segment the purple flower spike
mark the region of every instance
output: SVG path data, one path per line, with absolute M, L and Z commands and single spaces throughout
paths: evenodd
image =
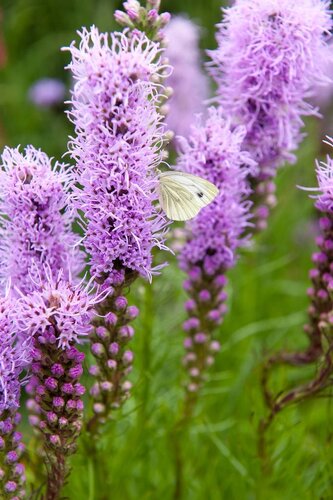
M 68 203 L 68 196 L 66 190 L 72 181 L 71 174 L 65 170 L 65 165 L 56 164 L 53 169 L 48 155 L 28 145 L 23 154 L 17 149 L 5 148 L 2 157 L 2 169 L 0 173 L 0 212 L 4 217 L 1 224 L 0 251 L 1 262 L 0 277 L 3 282 L 10 280 L 13 290 L 18 289 L 23 293 L 30 293 L 36 288 L 35 281 L 39 281 L 45 277 L 44 269 L 46 264 L 55 274 L 62 268 L 67 280 L 70 275 L 76 276 L 81 270 L 83 260 L 78 249 L 73 250 L 73 246 L 78 241 L 71 231 L 73 216 L 68 211 L 64 212 Z
M 245 134 L 245 130 L 241 127 L 232 130 L 229 122 L 224 119 L 221 111 L 210 107 L 208 119 L 203 125 L 199 124 L 192 129 L 192 134 L 188 141 L 182 141 L 182 151 L 178 163 L 178 169 L 184 171 L 198 175 L 212 182 L 220 189 L 220 193 L 214 201 L 207 207 L 191 222 L 187 225 L 190 235 L 180 256 L 180 264 L 194 283 L 202 283 L 204 273 L 216 278 L 219 274 L 219 270 L 225 270 L 234 265 L 236 258 L 236 250 L 246 242 L 243 238 L 243 234 L 250 224 L 249 203 L 245 201 L 250 192 L 247 180 L 249 173 L 255 169 L 255 164 L 248 153 L 242 150 L 242 145 Z M 206 296 L 210 289 L 203 289 L 201 297 Z
M 100 296 L 94 295 L 89 284 L 83 288 L 80 284 L 72 285 L 63 279 L 61 272 L 53 279 L 48 268 L 45 272 L 46 280 L 36 285 L 36 289 L 31 295 L 24 295 L 17 301 L 17 316 L 16 325 L 21 332 L 33 333 L 33 357 L 39 361 L 35 364 L 33 385 L 37 388 L 32 390 L 35 397 L 34 412 L 38 418 L 31 421 L 37 426 L 44 437 L 44 445 L 49 468 L 47 483 L 47 497 L 56 498 L 64 482 L 67 472 L 66 457 L 75 452 L 76 442 L 82 426 L 82 415 L 83 405 L 81 399 L 84 391 L 77 381 L 82 374 L 84 354 L 79 352 L 75 346 L 90 333 L 91 321 L 95 314 L 94 307 Z
M 315 84 L 327 82 L 326 71 L 327 60 L 332 59 L 331 50 L 327 43 L 332 25 L 331 14 L 329 10 L 330 1 L 324 0 L 237 0 L 232 7 L 224 10 L 224 19 L 218 27 L 218 48 L 210 53 L 212 60 L 211 73 L 218 85 L 219 102 L 225 112 L 235 123 L 244 125 L 247 131 L 244 144 L 258 162 L 259 170 L 253 179 L 256 203 L 255 209 L 260 209 L 256 214 L 261 229 L 265 227 L 267 216 L 263 215 L 262 205 L 271 208 L 275 203 L 275 198 L 270 191 L 269 185 L 275 176 L 277 167 L 295 160 L 294 152 L 305 135 L 300 132 L 303 125 L 302 117 L 318 113 L 306 100 Z
M 310 271 L 311 286 L 308 290 L 308 295 L 310 302 L 308 309 L 308 319 L 303 329 L 308 338 L 308 345 L 305 349 L 296 351 L 282 350 L 274 353 L 266 360 L 262 376 L 264 384 L 263 391 L 266 403 L 271 411 L 264 424 L 273 420 L 278 413 L 288 406 L 298 401 L 317 397 L 321 393 L 325 393 L 328 387 L 332 386 L 333 367 L 332 362 L 332 332 L 333 318 L 332 314 L 333 304 L 333 193 L 332 185 L 333 173 L 333 158 L 327 157 L 326 163 L 318 161 L 316 171 L 318 184 L 317 195 L 311 195 L 320 214 L 319 224 L 320 234 L 316 239 L 318 250 L 313 255 L 312 260 L 315 266 Z M 274 367 L 281 364 L 288 364 L 292 366 L 300 366 L 313 365 L 313 375 L 306 383 L 302 382 L 300 386 L 287 387 L 273 394 L 270 388 L 270 375 Z M 328 139 L 327 144 L 333 145 L 332 139 Z M 264 435 L 260 438 L 264 441 Z
M 165 100 L 163 82 L 169 71 L 162 60 L 162 50 L 160 45 L 149 40 L 143 32 L 126 30 L 122 33 L 102 34 L 93 26 L 90 31 L 82 29 L 79 48 L 73 42 L 69 49 L 72 59 L 69 67 L 75 81 L 69 116 L 75 127 L 75 136 L 69 145 L 70 153 L 77 166 L 77 183 L 80 189 L 74 187 L 74 206 L 85 214 L 83 226 L 85 230 L 84 245 L 89 256 L 90 272 L 93 277 L 109 295 L 97 308 L 99 316 L 94 323 L 95 329 L 90 336 L 92 353 L 95 357 L 98 368 L 92 370 L 97 382 L 92 389 L 94 416 L 89 425 L 90 432 L 96 434 L 100 423 L 105 422 L 112 408 L 118 408 L 129 395 L 129 387 L 126 378 L 131 369 L 132 360 L 125 347 L 134 334 L 129 324 L 138 314 L 137 309 L 129 305 L 124 295 L 130 285 L 139 275 L 149 279 L 160 270 L 161 266 L 154 267 L 152 252 L 153 248 L 167 249 L 164 245 L 165 233 L 169 222 L 156 206 L 158 178 L 157 168 L 164 158 L 163 148 L 167 137 L 159 107 Z M 137 2 L 126 2 L 127 15 L 132 24 L 142 14 Z M 101 391 L 100 387 L 109 387 L 108 391 Z
M 178 136 L 188 137 L 196 114 L 204 111 L 204 101 L 208 99 L 209 95 L 208 80 L 204 74 L 201 67 L 201 57 L 199 49 L 200 28 L 190 20 L 179 16 L 172 19 L 165 31 L 167 42 L 166 55 L 173 69 L 172 73 L 165 83 L 172 88 L 172 96 L 168 103 L 170 109 L 167 116 L 167 123 L 169 128 Z
M 16 322 L 15 318 L 17 311 L 16 300 L 7 298 L 0 298 L 0 324 L 1 338 L 0 361 L 0 467 L 1 471 L 0 492 L 0 497 L 8 499 L 13 497 L 7 494 L 18 491 L 17 498 L 25 498 L 24 488 L 25 478 L 23 465 L 18 462 L 24 448 L 21 442 L 21 434 L 15 430 L 20 420 L 20 416 L 18 412 L 19 404 L 21 383 L 23 371 L 31 360 L 31 343 L 28 337 L 25 341 L 18 335 L 15 326 Z
M 144 34 L 138 33 L 129 38 L 128 33 L 100 34 L 94 26 L 90 32 L 83 30 L 79 49 L 73 43 L 69 49 L 72 56 L 70 68 L 76 81 L 72 98 L 72 111 L 68 114 L 75 126 L 76 136 L 70 144 L 71 154 L 77 164 L 78 174 L 77 179 L 83 190 L 76 190 L 74 205 L 85 212 L 86 226 L 85 247 L 91 258 L 91 273 L 99 282 L 107 277 L 109 285 L 117 284 L 119 270 L 149 277 L 159 269 L 152 266 L 152 249 L 156 246 L 163 249 L 164 233 L 168 222 L 153 204 L 158 198 L 156 190 L 158 180 L 155 168 L 163 161 L 161 148 L 165 134 L 157 106 L 162 97 L 163 87 L 151 83 L 162 80 L 166 69 L 161 63 L 161 50 L 158 45 L 148 40 Z
M 214 183 L 220 190 L 219 194 L 209 206 L 203 209 L 195 219 L 187 224 L 187 240 L 179 256 L 180 265 L 187 275 L 185 288 L 190 298 L 185 305 L 189 317 L 183 325 L 186 333 L 185 348 L 187 353 L 183 361 L 189 374 L 188 395 L 197 393 L 201 385 L 205 371 L 214 361 L 213 355 L 218 351 L 216 342 L 212 340 L 213 332 L 222 321 L 226 310 L 224 302 L 228 299 L 224 289 L 227 282 L 225 274 L 227 270 L 235 265 L 237 258 L 237 250 L 248 242 L 244 234 L 250 224 L 250 212 L 251 204 L 246 200 L 250 192 L 247 179 L 250 173 L 255 171 L 256 165 L 248 153 L 243 150 L 243 141 L 247 131 L 242 127 L 231 127 L 230 121 L 224 119 L 221 110 L 209 108 L 207 122 L 192 127 L 192 134 L 188 140 L 182 140 L 178 166 L 180 170 L 198 175 Z

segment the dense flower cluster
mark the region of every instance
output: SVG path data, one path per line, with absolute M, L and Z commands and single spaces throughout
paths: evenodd
M 145 34 L 135 30 L 125 30 L 121 33 L 101 34 L 93 26 L 90 31 L 84 30 L 80 34 L 82 40 L 78 49 L 73 42 L 69 49 L 72 56 L 71 69 L 75 82 L 69 115 L 75 126 L 75 135 L 70 144 L 71 154 L 77 164 L 77 178 L 80 188 L 75 190 L 75 206 L 84 213 L 85 247 L 90 256 L 90 270 L 92 277 L 108 291 L 109 297 L 97 306 L 99 317 L 93 322 L 96 328 L 90 337 L 91 349 L 97 363 L 89 372 L 98 379 L 91 391 L 95 403 L 93 407 L 95 415 L 88 426 L 91 432 L 97 432 L 98 424 L 105 421 L 111 409 L 117 407 L 128 396 L 130 384 L 125 378 L 129 372 L 133 354 L 125 349 L 125 345 L 133 337 L 134 329 L 127 324 L 137 315 L 127 308 L 127 301 L 124 295 L 126 288 L 139 275 L 150 278 L 159 268 L 153 268 L 152 251 L 153 247 L 164 248 L 164 234 L 168 223 L 163 214 L 156 208 L 158 177 L 156 168 L 163 160 L 162 148 L 167 138 L 161 115 L 158 110 L 164 99 L 162 82 L 169 72 L 162 59 L 162 51 L 159 45 L 149 40 Z
M 134 329 L 130 323 L 138 317 L 139 311 L 136 306 L 129 306 L 126 297 L 121 294 L 122 290 L 120 286 L 115 293 L 107 298 L 99 312 L 105 316 L 100 321 L 96 318 L 96 326 L 91 338 L 91 350 L 99 364 L 90 367 L 90 373 L 96 380 L 90 392 L 94 402 L 93 408 L 95 416 L 90 423 L 91 432 L 96 422 L 105 422 L 111 407 L 116 410 L 129 397 L 132 384 L 127 378 L 132 369 L 134 355 L 132 351 L 127 348 L 135 333 Z
M 0 276 L 3 283 L 10 279 L 13 290 L 18 289 L 25 293 L 31 293 L 35 287 L 35 282 L 44 276 L 45 263 L 55 273 L 62 269 L 67 279 L 72 273 L 73 277 L 81 270 L 82 260 L 79 249 L 72 249 L 77 239 L 71 231 L 73 217 L 66 209 L 68 201 L 66 190 L 72 178 L 63 165 L 56 164 L 53 170 L 48 155 L 28 145 L 23 154 L 18 149 L 5 148 L 2 157 L 2 169 L 0 173 L 0 211 L 2 216 L 1 225 L 0 260 L 1 258 Z
M 318 358 L 322 351 L 322 334 L 325 329 L 330 329 L 333 321 L 332 312 L 333 305 L 332 301 L 333 279 L 333 189 L 332 183 L 333 175 L 333 160 L 327 156 L 327 162 L 317 162 L 316 171 L 319 193 L 315 198 L 315 206 L 321 214 L 320 221 L 319 219 L 321 234 L 315 239 L 319 250 L 314 253 L 312 258 L 314 266 L 310 271 L 310 278 L 312 282 L 312 286 L 308 291 L 308 295 L 311 299 L 311 305 L 308 312 L 310 320 L 304 329 L 310 340 L 310 345 L 304 356 L 299 358 L 305 362 L 312 361 Z
M 168 12 L 159 13 L 161 0 L 148 0 L 145 7 L 142 6 L 138 0 L 128 0 L 123 3 L 124 11 L 116 10 L 114 16 L 116 21 L 123 27 L 127 27 L 133 30 L 137 29 L 145 33 L 151 40 L 163 42 L 165 37 L 165 33 L 164 29 L 170 20 L 171 16 Z
M 79 382 L 83 369 L 84 354 L 77 351 L 76 344 L 89 333 L 94 312 L 94 306 L 99 297 L 89 295 L 89 289 L 80 285 L 71 285 L 62 279 L 62 273 L 55 277 L 49 276 L 31 296 L 22 296 L 18 301 L 18 327 L 33 334 L 33 345 L 32 376 L 26 389 L 33 397 L 27 402 L 32 415 L 29 422 L 40 430 L 44 437 L 44 449 L 49 467 L 48 480 L 48 490 L 49 494 L 59 491 L 66 477 L 66 457 L 75 451 L 77 438 L 82 426 L 83 403 L 82 399 L 85 389 Z
M 24 450 L 24 446 L 21 440 L 23 436 L 17 430 L 17 426 L 20 421 L 20 414 L 17 412 L 6 410 L 0 417 L 0 497 L 5 500 L 22 499 L 26 498 L 24 486 L 25 480 L 25 466 L 20 462 L 20 458 Z
M 29 336 L 25 340 L 18 334 L 19 330 L 15 328 L 15 320 L 14 313 L 16 306 L 15 301 L 8 298 L 0 298 L 0 321 L 1 341 L 0 364 L 0 414 L 6 410 L 16 409 L 19 407 L 20 385 L 20 377 L 22 372 L 29 362 L 30 356 L 30 351 Z
M 235 264 L 237 249 L 245 243 L 244 232 L 249 225 L 249 212 L 251 204 L 246 199 L 250 191 L 247 180 L 250 173 L 255 171 L 256 165 L 247 152 L 243 151 L 243 140 L 246 132 L 243 127 L 231 128 L 229 121 L 224 119 L 221 109 L 209 108 L 206 122 L 193 127 L 190 139 L 182 142 L 182 153 L 179 158 L 178 169 L 198 175 L 214 183 L 221 192 L 210 205 L 203 209 L 195 219 L 187 224 L 187 240 L 180 254 L 180 265 L 188 276 L 184 286 L 191 299 L 185 304 L 189 319 L 183 324 L 186 334 L 185 347 L 188 352 L 184 360 L 192 378 L 187 390 L 193 392 L 198 389 L 204 368 L 214 360 L 212 354 L 218 350 L 218 344 L 211 337 L 215 327 L 221 322 L 226 309 L 225 303 L 226 295 L 224 288 L 227 281 L 224 273 Z
M 84 211 L 86 222 L 85 248 L 90 255 L 91 273 L 98 280 L 112 279 L 121 269 L 150 277 L 153 271 L 151 251 L 154 246 L 163 247 L 163 233 L 167 224 L 165 218 L 153 205 L 157 199 L 156 188 L 158 181 L 155 169 L 163 159 L 161 148 L 166 135 L 157 108 L 162 96 L 163 87 L 151 82 L 161 82 L 167 70 L 161 62 L 161 48 L 140 32 L 131 33 L 126 30 L 122 33 L 100 34 L 94 26 L 90 31 L 82 30 L 79 49 L 73 43 L 69 49 L 72 56 L 70 68 L 76 81 L 71 102 L 72 110 L 69 115 L 75 126 L 76 135 L 71 144 L 71 153 L 77 164 L 78 180 L 83 189 L 76 191 L 76 206 Z
M 25 481 L 24 466 L 19 461 L 24 448 L 21 439 L 21 435 L 16 429 L 20 416 L 17 411 L 19 407 L 20 391 L 23 373 L 31 358 L 31 344 L 28 337 L 25 342 L 15 328 L 16 303 L 8 298 L 0 298 L 0 330 L 1 334 L 0 365 L 0 494 L 1 498 L 23 498 L 24 496 L 24 489 L 23 485 Z
M 204 111 L 204 101 L 208 98 L 209 92 L 207 78 L 201 68 L 201 58 L 199 48 L 199 41 L 200 31 L 198 26 L 190 20 L 179 16 L 172 19 L 165 30 L 167 41 L 166 55 L 173 70 L 166 83 L 173 89 L 173 93 L 168 103 L 169 109 L 167 117 L 167 123 L 169 128 L 177 135 L 186 137 L 188 136 L 196 114 Z
M 215 184 L 220 191 L 218 196 L 210 205 L 203 209 L 195 219 L 188 223 L 187 227 L 191 234 L 180 256 L 180 262 L 185 270 L 199 264 L 207 274 L 212 276 L 222 268 L 227 269 L 234 264 L 236 256 L 235 252 L 242 243 L 242 235 L 249 223 L 249 203 L 245 200 L 250 191 L 247 180 L 248 175 L 255 170 L 255 164 L 248 153 L 242 149 L 245 130 L 242 126 L 232 130 L 229 121 L 224 119 L 222 111 L 210 107 L 208 119 L 203 125 L 199 125 L 192 128 L 192 133 L 188 141 L 183 140 L 181 145 L 182 151 L 177 165 L 180 170 L 200 176 Z
M 236 123 L 240 123 L 248 127 L 245 143 L 260 165 L 260 180 L 272 176 L 275 167 L 293 159 L 292 151 L 297 147 L 301 139 L 302 116 L 314 114 L 315 110 L 305 100 L 315 82 L 325 79 L 324 72 L 326 60 L 329 56 L 329 49 L 326 43 L 332 24 L 328 0 L 268 0 L 264 2 L 260 0 L 237 0 L 232 7 L 224 11 L 225 15 L 217 35 L 218 49 L 210 52 L 213 62 L 211 72 L 218 84 L 219 100 L 225 111 Z

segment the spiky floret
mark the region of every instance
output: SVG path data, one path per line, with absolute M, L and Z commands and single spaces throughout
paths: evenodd
M 1 221 L 0 255 L 1 263 L 0 277 L 4 283 L 10 280 L 13 290 L 18 289 L 25 293 L 30 293 L 35 287 L 34 281 L 43 274 L 45 264 L 55 273 L 62 269 L 65 276 L 76 275 L 81 269 L 83 260 L 79 248 L 73 248 L 78 239 L 71 231 L 71 225 L 73 221 L 73 214 L 67 210 L 68 200 L 68 188 L 71 183 L 71 174 L 64 165 L 56 163 L 52 168 L 52 161 L 46 154 L 32 146 L 27 146 L 22 154 L 19 149 L 5 148 L 2 157 L 2 168 L 0 172 L 0 211 L 2 216 Z
M 90 31 L 84 29 L 80 34 L 81 42 L 78 48 L 73 43 L 69 48 L 73 59 L 69 66 L 75 80 L 69 115 L 75 126 L 75 136 L 70 143 L 70 151 L 77 164 L 77 179 L 82 188 L 75 193 L 75 205 L 85 213 L 85 247 L 90 256 L 91 272 L 95 279 L 103 282 L 107 277 L 111 283 L 121 269 L 150 277 L 155 270 L 152 263 L 152 249 L 156 246 L 162 249 L 167 221 L 155 205 L 158 197 L 156 190 L 158 179 L 156 168 L 163 159 L 162 148 L 165 138 L 165 131 L 157 107 L 163 95 L 163 86 L 153 82 L 162 82 L 167 70 L 161 60 L 161 48 L 138 31 L 108 34 L 100 34 L 94 26 Z

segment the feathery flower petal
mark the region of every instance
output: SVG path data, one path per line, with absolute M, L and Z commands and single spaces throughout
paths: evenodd
M 95 314 L 94 308 L 96 301 L 103 298 L 90 293 L 90 284 L 83 287 L 79 284 L 73 285 L 64 280 L 61 271 L 54 278 L 50 269 L 46 269 L 45 277 L 30 295 L 23 295 L 17 302 L 17 327 L 33 335 L 33 359 L 32 368 L 33 376 L 29 383 L 28 391 L 33 398 L 28 401 L 28 406 L 33 414 L 32 425 L 37 426 L 43 437 L 43 444 L 48 468 L 46 497 L 51 498 L 58 497 L 68 472 L 66 458 L 75 452 L 77 439 L 82 427 L 83 401 L 84 388 L 79 382 L 83 369 L 84 354 L 77 350 L 76 345 L 90 333 L 92 319 Z
M 71 231 L 73 216 L 66 208 L 68 201 L 66 190 L 71 182 L 71 175 L 66 169 L 65 165 L 56 164 L 52 170 L 51 161 L 47 155 L 31 146 L 27 146 L 23 154 L 17 149 L 5 148 L 2 157 L 2 169 L 0 173 L 0 211 L 2 215 L 0 234 L 1 234 L 0 253 L 1 262 L 0 277 L 3 284 L 10 279 L 13 289 L 17 288 L 24 293 L 30 293 L 35 287 L 34 281 L 43 275 L 45 263 L 55 274 L 62 268 L 66 277 L 75 276 L 81 269 L 83 261 L 79 249 L 72 249 L 78 238 Z
M 74 88 L 69 116 L 75 126 L 76 135 L 70 143 L 71 154 L 77 164 L 77 180 L 82 187 L 75 192 L 75 206 L 83 211 L 85 216 L 85 248 L 90 255 L 91 273 L 96 280 L 103 281 L 108 278 L 111 285 L 121 269 L 148 277 L 155 271 L 152 264 L 152 251 L 154 247 L 164 248 L 164 234 L 168 222 L 155 206 L 158 197 L 156 190 L 158 179 L 156 169 L 163 159 L 161 148 L 165 139 L 165 131 L 157 107 L 162 97 L 163 88 L 161 83 L 167 70 L 161 61 L 161 48 L 140 32 L 131 33 L 125 29 L 123 33 L 101 34 L 93 26 L 89 32 L 85 28 L 80 34 L 82 40 L 78 49 L 74 43 L 69 47 L 73 59 L 69 66 L 76 82 Z
M 237 123 L 245 125 L 247 129 L 245 143 L 260 165 L 259 175 L 263 179 L 274 174 L 274 169 L 286 161 L 292 161 L 294 157 L 292 151 L 296 149 L 303 136 L 300 132 L 302 125 L 302 116 L 315 114 L 316 110 L 305 101 L 316 82 L 325 80 L 325 69 L 326 59 L 330 57 L 327 42 L 332 23 L 328 0 L 268 0 L 264 2 L 260 0 L 237 0 L 232 7 L 224 10 L 225 17 L 220 25 L 217 37 L 218 49 L 210 52 L 212 59 L 211 72 L 218 85 L 219 100 L 225 111 Z
M 227 309 L 225 303 L 227 296 L 224 290 L 227 282 L 225 274 L 236 262 L 238 248 L 246 243 L 243 233 L 249 225 L 251 203 L 246 200 L 250 192 L 247 177 L 257 166 L 248 153 L 242 149 L 246 130 L 242 127 L 232 127 L 230 121 L 224 118 L 221 109 L 209 108 L 206 122 L 192 127 L 192 133 L 188 141 L 182 140 L 182 151 L 178 163 L 178 169 L 198 175 L 212 182 L 219 188 L 220 192 L 213 202 L 202 210 L 195 219 L 187 224 L 187 240 L 179 256 L 180 267 L 188 274 L 183 286 L 191 299 L 184 304 L 189 317 L 183 325 L 186 336 L 184 344 L 186 351 L 184 362 L 190 378 L 187 388 L 186 404 L 193 408 L 193 400 L 202 383 L 205 371 L 214 361 L 214 356 L 218 350 L 218 343 L 213 340 L 213 332 L 222 321 Z
M 192 127 L 192 134 L 188 141 L 182 140 L 182 150 L 177 165 L 179 169 L 205 178 L 215 184 L 220 191 L 215 200 L 208 206 L 203 209 L 195 219 L 187 224 L 190 236 L 180 255 L 181 266 L 185 269 L 194 265 L 202 265 L 206 272 L 212 275 L 222 268 L 227 269 L 235 263 L 237 248 L 244 244 L 243 233 L 249 222 L 250 215 L 249 210 L 250 206 L 246 198 L 250 192 L 247 180 L 248 175 L 255 167 L 255 163 L 247 152 L 243 150 L 243 142 L 246 131 L 243 127 L 231 128 L 230 121 L 224 119 L 222 111 L 211 107 L 208 111 L 208 117 L 206 123 Z
M 329 156 L 327 156 L 326 162 L 317 162 L 316 171 L 319 193 L 316 197 L 316 202 L 315 204 L 317 209 L 324 213 L 333 214 L 333 159 Z M 333 139 L 329 139 L 328 143 L 333 146 Z
M 45 338 L 46 342 L 55 343 L 59 348 L 64 349 L 79 342 L 88 335 L 91 329 L 90 324 L 95 312 L 94 307 L 102 297 L 92 293 L 90 282 L 83 287 L 81 283 L 74 285 L 65 280 L 61 271 L 54 277 L 49 269 L 45 269 L 45 279 L 35 284 L 36 288 L 30 295 L 22 295 L 17 302 L 17 328 L 22 332 L 28 332 L 36 338 Z
M 24 467 L 19 461 L 23 448 L 21 441 L 21 436 L 16 430 L 20 417 L 19 413 L 21 384 L 24 380 L 23 373 L 31 360 L 32 352 L 30 338 L 23 341 L 15 328 L 15 317 L 17 313 L 16 300 L 7 296 L 0 298 L 0 329 L 1 335 L 0 358 L 0 468 L 1 472 L 0 493 L 0 498 L 13 498 L 10 493 L 16 492 L 17 498 L 24 498 L 24 485 L 25 480 Z

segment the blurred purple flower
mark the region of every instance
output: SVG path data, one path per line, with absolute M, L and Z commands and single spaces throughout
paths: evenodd
M 329 48 L 326 43 L 332 24 L 329 8 L 330 2 L 326 0 L 268 0 L 264 2 L 257 0 L 238 0 L 231 8 L 225 9 L 225 16 L 217 33 L 218 49 L 210 52 L 212 59 L 211 72 L 218 85 L 219 102 L 235 123 L 245 125 L 247 129 L 246 145 L 260 165 L 259 179 L 263 179 L 274 175 L 274 169 L 285 162 L 295 160 L 292 151 L 296 149 L 303 136 L 300 132 L 302 125 L 302 116 L 315 114 L 316 110 L 304 100 L 309 94 L 314 83 L 325 80 L 324 67 L 330 57 Z
M 45 263 L 55 274 L 62 268 L 67 279 L 81 271 L 83 260 L 77 247 L 72 249 L 78 238 L 71 231 L 71 225 L 73 221 L 73 215 L 67 210 L 68 198 L 67 188 L 71 180 L 71 174 L 66 170 L 66 166 L 56 163 L 52 169 L 51 160 L 46 154 L 28 145 L 23 154 L 17 149 L 5 148 L 2 157 L 2 169 L 0 173 L 0 211 L 2 216 L 0 234 L 1 234 L 0 255 L 1 264 L 0 275 L 2 282 L 10 280 L 13 289 L 18 288 L 24 293 L 28 293 L 34 290 L 35 282 L 44 273 Z
M 318 162 L 316 170 L 318 187 L 310 190 L 319 194 L 310 196 L 315 200 L 315 206 L 319 212 L 319 233 L 315 239 L 317 248 L 312 257 L 313 266 L 309 273 L 311 284 L 307 291 L 310 302 L 308 309 L 308 320 L 302 329 L 308 338 L 308 345 L 304 348 L 296 351 L 282 350 L 275 352 L 266 360 L 262 376 L 265 401 L 270 410 L 267 422 L 271 422 L 283 409 L 297 402 L 312 398 L 317 398 L 320 393 L 324 393 L 332 384 L 332 376 L 333 372 L 332 357 L 333 343 L 332 345 L 333 305 L 332 294 L 333 286 L 333 160 L 329 155 L 326 162 Z M 277 365 L 285 365 L 300 366 L 313 365 L 313 370 L 307 372 L 312 374 L 307 382 L 302 379 L 301 385 L 288 386 L 274 394 L 272 393 L 268 383 L 270 379 L 269 375 Z M 329 138 L 328 145 L 333 146 L 333 141 Z
M 168 127 L 177 135 L 187 137 L 190 132 L 191 126 L 194 120 L 195 114 L 203 112 L 205 107 L 203 102 L 208 98 L 209 92 L 209 87 L 208 80 L 201 68 L 201 56 L 199 48 L 200 28 L 190 20 L 183 17 L 180 16 L 172 18 L 165 30 L 167 41 L 166 55 L 173 69 L 172 73 L 165 83 L 173 89 L 173 93 L 168 103 L 170 108 L 166 119 Z
M 211 73 L 218 85 L 218 101 L 235 125 L 243 124 L 247 130 L 244 146 L 253 156 L 259 166 L 258 172 L 252 179 L 255 221 L 258 230 L 266 227 L 270 210 L 276 204 L 274 179 L 277 167 L 295 160 L 294 153 L 304 136 L 301 130 L 303 125 L 302 116 L 317 115 L 317 110 L 306 100 L 311 94 L 314 84 L 326 82 L 325 69 L 328 60 L 332 59 L 327 41 L 332 24 L 328 0 L 268 0 L 264 2 L 260 0 L 236 0 L 233 6 L 224 10 L 224 18 L 217 33 L 218 49 L 209 52 L 213 62 L 209 64 Z
M 38 107 L 45 108 L 56 106 L 60 104 L 63 104 L 66 92 L 66 88 L 65 84 L 61 81 L 57 79 L 51 78 L 43 78 L 34 83 L 29 89 L 28 94 L 30 101 Z

